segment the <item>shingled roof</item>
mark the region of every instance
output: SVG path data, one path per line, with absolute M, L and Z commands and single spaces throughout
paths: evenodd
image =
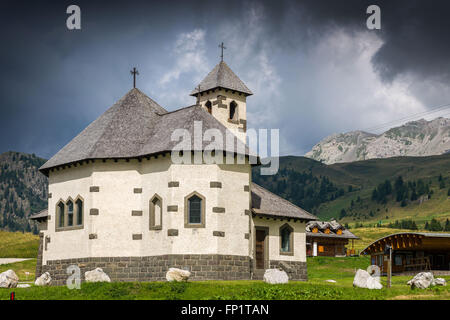
M 37 220 L 46 219 L 48 218 L 48 209 L 44 209 L 37 213 L 30 215 L 29 219 L 33 220 Z
M 248 148 L 236 137 L 234 147 L 225 145 L 227 128 L 211 115 L 200 107 L 195 105 L 172 112 L 168 112 L 154 101 L 137 89 L 132 89 L 102 115 L 85 129 L 42 166 L 39 170 L 47 175 L 49 169 L 63 165 L 91 159 L 113 159 L 141 157 L 164 152 L 170 152 L 180 142 L 171 140 L 171 134 L 176 129 L 185 129 L 190 132 L 192 139 L 191 143 L 192 151 L 199 151 L 194 144 L 194 121 L 201 121 L 203 134 L 207 129 L 216 128 L 223 134 L 224 144 L 223 151 L 237 153 L 241 150 L 245 150 L 245 154 L 249 155 Z M 203 142 L 200 149 L 203 150 L 210 142 Z
M 260 186 L 255 183 L 252 183 L 251 191 L 251 195 L 252 211 L 256 216 L 260 215 L 265 216 L 281 217 L 286 218 L 295 218 L 303 220 L 317 220 L 317 217 L 302 209 L 296 206 L 290 202 L 276 195 Z
M 228 89 L 236 91 L 241 92 L 247 95 L 252 95 L 253 93 L 251 91 L 239 78 L 229 67 L 225 62 L 221 61 L 220 63 L 216 65 L 212 71 L 206 76 L 200 84 L 200 92 L 202 92 L 213 89 L 217 88 L 221 88 Z M 192 96 L 196 96 L 199 92 L 198 89 L 194 89 L 191 93 Z
M 307 237 L 331 238 L 354 239 L 359 239 L 359 238 L 335 220 L 328 221 L 312 221 L 307 223 L 305 229 Z M 324 231 L 329 228 L 330 232 L 328 234 Z M 342 234 L 337 234 L 338 229 L 342 231 Z M 317 232 L 313 232 L 313 228 L 317 228 Z

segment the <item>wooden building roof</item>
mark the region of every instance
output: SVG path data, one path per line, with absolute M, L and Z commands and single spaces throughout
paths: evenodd
M 404 233 L 399 233 L 388 235 L 373 242 L 364 249 L 361 253 L 361 255 L 366 254 L 372 254 L 384 252 L 385 246 L 388 245 L 392 246 L 394 251 L 399 250 L 434 250 L 432 249 L 441 250 L 450 250 L 450 233 L 428 233 L 406 232 Z

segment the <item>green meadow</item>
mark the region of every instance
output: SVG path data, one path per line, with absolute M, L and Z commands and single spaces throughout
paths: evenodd
M 369 264 L 369 257 L 348 257 L 342 258 L 317 257 L 308 259 L 308 282 L 293 281 L 283 285 L 270 285 L 260 281 L 196 281 L 181 283 L 157 282 L 127 282 L 105 283 L 83 283 L 80 290 L 76 289 L 71 290 L 66 287 L 39 287 L 7 289 L 0 289 L 0 299 L 9 299 L 10 293 L 14 291 L 17 300 L 127 300 L 184 300 L 188 299 L 201 300 L 323 300 L 356 300 L 419 299 L 444 300 L 450 299 L 450 286 L 442 287 L 435 287 L 425 290 L 411 289 L 405 283 L 412 277 L 402 276 L 394 276 L 391 290 L 385 287 L 386 279 L 382 277 L 383 290 L 372 290 L 357 288 L 353 288 L 352 283 L 355 272 L 358 268 L 366 269 Z M 9 269 L 18 270 L 20 281 L 25 281 L 25 270 L 34 274 L 35 259 L 24 262 L 0 266 L 0 272 Z M 334 279 L 335 283 L 327 282 Z M 450 277 L 444 277 L 449 282 Z

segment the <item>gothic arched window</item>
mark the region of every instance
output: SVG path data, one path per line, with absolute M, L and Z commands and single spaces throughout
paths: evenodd
M 292 227 L 287 224 L 284 224 L 280 229 L 280 254 L 285 255 L 293 255 L 293 237 L 294 231 Z
M 230 120 L 237 120 L 238 116 L 238 106 L 236 102 L 234 101 L 233 100 L 230 104 L 229 117 Z
M 158 230 L 162 229 L 162 199 L 156 193 L 150 201 L 150 229 L 153 230 Z
M 83 223 L 83 201 L 81 199 L 77 199 L 76 202 L 76 213 L 77 219 L 76 224 L 78 225 L 82 225 Z
M 62 201 L 58 203 L 57 208 L 57 226 L 60 227 L 64 227 L 65 219 L 65 205 Z
M 67 224 L 69 226 L 73 226 L 74 208 L 73 202 L 70 199 L 67 203 L 67 211 L 68 215 Z
M 211 101 L 208 100 L 205 105 L 207 109 L 208 113 L 212 114 L 212 105 Z
M 197 192 L 193 192 L 185 198 L 185 227 L 192 228 L 205 227 L 205 198 Z

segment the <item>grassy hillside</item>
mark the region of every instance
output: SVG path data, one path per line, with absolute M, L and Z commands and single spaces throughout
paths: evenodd
M 375 225 L 381 221 L 381 225 L 386 225 L 396 220 L 413 219 L 418 223 L 419 228 L 423 228 L 426 222 L 436 217 L 443 225 L 450 216 L 450 154 L 427 157 L 405 157 L 382 159 L 375 159 L 357 162 L 326 165 L 308 158 L 288 156 L 280 158 L 280 169 L 277 175 L 271 176 L 260 176 L 258 166 L 253 169 L 253 180 L 277 194 L 308 210 L 322 219 L 327 220 L 333 217 L 350 226 L 361 223 Z M 373 200 L 373 191 L 388 179 L 394 190 L 381 200 Z M 401 176 L 406 190 L 401 200 L 397 202 L 397 192 L 394 188 L 396 181 Z M 423 190 L 419 193 L 419 185 L 424 186 Z
M 0 231 L 0 258 L 36 258 L 38 250 L 39 244 L 39 236 L 30 233 L 14 232 Z
M 36 224 L 28 219 L 29 215 L 37 212 L 43 209 L 47 206 L 47 178 L 42 174 L 38 172 L 38 168 L 45 162 L 45 160 L 30 154 L 15 152 L 7 152 L 0 155 L 0 230 L 33 232 L 37 233 L 37 229 Z

